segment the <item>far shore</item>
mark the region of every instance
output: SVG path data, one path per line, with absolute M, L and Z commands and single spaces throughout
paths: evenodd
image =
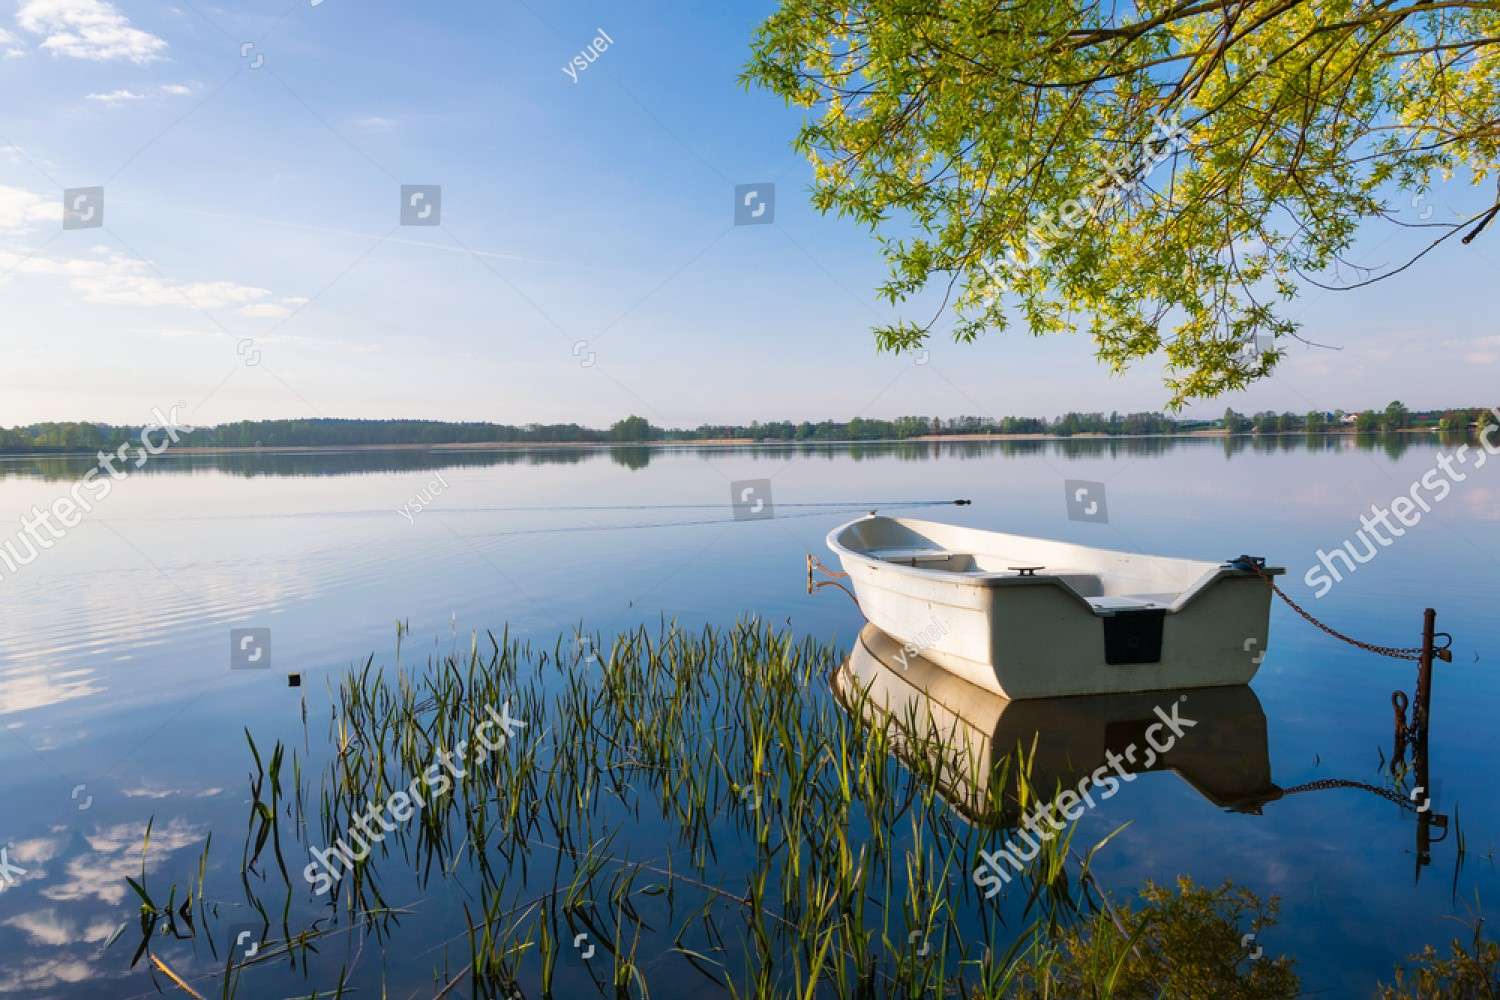
M 1065 435 L 1046 433 L 994 433 L 921 435 L 905 438 L 798 440 L 735 438 L 599 442 L 479 442 L 339 445 L 303 445 L 212 447 L 172 447 L 163 455 L 318 454 L 398 451 L 447 452 L 515 451 L 557 449 L 602 450 L 621 448 L 699 448 L 833 446 L 923 443 L 999 442 L 1091 440 L 1131 440 L 1177 438 L 1270 437 L 1318 435 L 1338 435 L 1406 433 L 1439 433 L 1435 427 L 1404 428 L 1398 431 L 1357 432 L 1347 425 L 1320 431 L 1228 432 L 1219 427 L 1163 434 L 1111 435 L 1100 431 Z M 94 456 L 96 451 L 0 451 L 0 459 Z

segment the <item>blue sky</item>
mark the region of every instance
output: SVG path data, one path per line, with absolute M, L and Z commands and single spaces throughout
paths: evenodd
M 61 418 L 140 422 L 181 400 L 191 423 L 314 415 L 607 423 L 635 411 L 660 424 L 921 414 L 1056 414 L 1069 409 L 1158 409 L 1167 397 L 1154 364 L 1117 378 L 1096 364 L 1087 339 L 1003 334 L 969 346 L 935 340 L 927 363 L 875 354 L 870 325 L 898 315 L 872 294 L 885 273 L 873 239 L 848 221 L 820 216 L 806 204 L 810 169 L 789 147 L 801 114 L 735 81 L 766 3 L 396 5 L 329 0 L 224 7 L 97 0 L 0 0 L 0 321 L 7 363 L 0 375 L 0 425 Z M 1297 347 L 1274 379 L 1226 400 L 1240 410 L 1492 403 L 1500 348 L 1493 298 L 1500 230 L 1463 249 L 1454 240 L 1399 277 L 1359 293 L 1311 293 L 1291 308 L 1310 339 L 1342 347 L 1338 352 Z M 61 230 L 62 188 L 104 186 L 104 227 Z M 734 184 L 776 182 L 775 224 L 733 226 Z M 442 185 L 441 227 L 398 225 L 401 184 Z M 1400 262 L 1408 239 L 1374 230 L 1354 257 L 1368 264 Z M 1413 207 L 1445 215 L 1478 203 L 1475 191 L 1457 183 Z M 563 68 L 602 31 L 612 40 L 575 81 Z M 902 307 L 905 315 L 927 318 L 931 300 Z M 1189 413 L 1218 414 L 1223 398 L 1191 407 Z

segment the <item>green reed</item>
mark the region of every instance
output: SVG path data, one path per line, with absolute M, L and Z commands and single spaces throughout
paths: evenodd
M 759 996 L 1007 996 L 1021 968 L 1035 981 L 1038 960 L 1061 960 L 1050 940 L 1089 917 L 1088 862 L 1071 847 L 1072 829 L 1048 842 L 999 897 L 986 901 L 970 881 L 981 851 L 1001 846 L 1021 812 L 1042 794 L 1030 781 L 1034 747 L 1018 746 L 992 761 L 911 704 L 893 714 L 861 687 L 831 684 L 843 658 L 834 649 L 757 621 L 691 632 L 667 622 L 614 637 L 562 636 L 549 649 L 488 632 L 417 665 L 402 663 L 405 624 L 397 624 L 397 663 L 382 669 L 372 656 L 329 689 L 326 752 L 290 753 L 278 741 L 265 756 L 247 732 L 254 769 L 240 880 L 251 908 L 283 937 L 251 963 L 228 962 L 220 995 L 233 996 L 244 965 L 281 960 L 310 978 L 324 939 L 341 927 L 365 930 L 400 964 L 400 925 L 412 915 L 391 901 L 451 881 L 461 889 L 460 921 L 431 969 L 436 996 L 548 996 L 582 969 L 602 994 L 649 996 L 657 976 L 680 992 Z M 311 894 L 300 870 L 308 849 L 347 840 L 353 816 L 413 785 L 462 745 L 462 769 L 442 795 L 428 785 L 409 819 L 398 822 L 320 898 Z M 474 752 L 490 709 L 525 723 L 498 751 Z M 285 889 L 279 913 L 267 912 L 255 889 L 274 880 Z M 336 988 L 342 992 L 351 969 L 341 965 Z
M 670 623 L 617 636 L 605 652 L 598 636 L 560 637 L 550 650 L 489 633 L 420 666 L 381 670 L 369 659 L 338 684 L 327 723 L 332 754 L 316 797 L 309 843 L 327 845 L 346 838 L 353 816 L 424 775 L 454 747 L 474 748 L 489 706 L 526 723 L 497 753 L 465 754 L 465 772 L 349 870 L 330 895 L 333 907 L 346 916 L 389 912 L 381 872 L 389 867 L 412 873 L 420 884 L 465 870 L 475 878 L 477 897 L 464 906 L 469 956 L 459 991 L 497 997 L 523 982 L 548 990 L 581 935 L 609 961 L 589 963 L 601 986 L 623 995 L 648 993 L 646 967 L 668 955 L 736 996 L 951 992 L 1017 934 L 969 885 L 979 850 L 1006 831 L 1000 818 L 1032 796 L 1025 747 L 1002 759 L 999 775 L 980 780 L 989 763 L 955 750 L 929 719 L 885 717 L 857 690 L 842 705 L 827 696 L 829 678 L 841 661 L 833 649 L 756 622 L 692 633 Z M 1024 884 L 1024 910 L 1037 925 L 1057 923 L 1077 907 L 1066 876 L 1067 841 L 1047 844 Z M 281 863 L 277 810 L 281 749 L 278 745 L 263 779 L 257 756 L 252 861 L 268 843 Z M 664 833 L 667 858 L 644 857 L 616 842 L 637 822 Z M 962 787 L 987 789 L 963 817 L 948 798 Z M 955 928 L 965 913 L 983 933 L 960 935 Z M 724 851 L 748 861 L 733 870 L 719 859 Z M 293 801 L 304 802 L 300 763 Z
M 670 623 L 617 636 L 604 654 L 598 636 L 561 636 L 549 649 L 486 633 L 418 665 L 402 664 L 405 623 L 397 624 L 395 665 L 384 669 L 371 656 L 329 688 L 325 747 L 314 749 L 304 700 L 302 754 L 277 741 L 266 755 L 248 731 L 250 805 L 238 873 L 245 903 L 216 901 L 207 887 L 211 838 L 202 847 L 194 884 L 151 893 L 147 877 L 153 822 L 146 826 L 139 875 L 126 881 L 139 901 L 141 940 L 132 961 L 178 976 L 155 942 L 216 941 L 212 925 L 253 910 L 270 942 L 253 958 L 224 954 L 222 972 L 189 976 L 225 1000 L 240 994 L 246 969 L 279 963 L 308 981 L 307 997 L 387 993 L 388 968 L 431 967 L 432 996 L 512 998 L 576 993 L 581 969 L 600 995 L 649 996 L 653 992 L 740 997 L 1023 997 L 1027 998 L 1294 997 L 1300 988 L 1288 958 L 1245 959 L 1241 931 L 1269 926 L 1276 908 L 1231 885 L 1206 890 L 1180 878 L 1176 892 L 1147 884 L 1135 908 L 1113 905 L 1091 874 L 1093 860 L 1118 830 L 1083 851 L 1074 847 L 1075 826 L 1042 843 L 1028 867 L 994 901 L 982 898 L 970 880 L 982 850 L 1001 847 L 1026 809 L 1057 792 L 1032 781 L 1036 742 L 992 757 L 911 700 L 892 711 L 861 686 L 835 682 L 841 657 L 828 647 L 752 621 L 690 633 Z M 347 837 L 352 816 L 412 784 L 461 744 L 471 748 L 492 707 L 525 723 L 497 752 L 465 753 L 463 774 L 399 822 L 320 899 L 310 892 L 299 867 L 305 851 Z M 1500 947 L 1476 933 L 1472 946 L 1455 942 L 1451 959 L 1429 949 L 1401 970 L 1384 997 L 1494 995 L 1500 991 Z M 401 945 L 402 922 L 428 917 L 385 897 L 410 894 L 417 889 L 456 888 L 460 923 L 439 947 L 411 956 Z M 1455 808 L 1456 881 L 1467 848 Z M 280 886 L 280 907 L 271 911 L 260 897 L 266 886 Z M 349 953 L 338 960 L 329 946 L 336 935 L 350 936 Z

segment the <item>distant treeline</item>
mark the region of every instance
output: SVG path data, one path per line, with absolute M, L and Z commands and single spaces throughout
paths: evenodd
M 956 418 L 902 417 L 891 420 L 856 418 L 850 421 L 756 422 L 749 425 L 704 425 L 694 429 L 659 428 L 640 416 L 630 416 L 603 430 L 573 424 L 511 425 L 482 422 L 453 422 L 407 420 L 317 419 L 243 421 L 179 432 L 178 447 L 222 448 L 315 446 L 334 447 L 484 443 L 555 444 L 591 443 L 600 444 L 728 439 L 776 441 L 850 441 L 901 440 L 936 434 L 1028 433 L 1067 436 L 1084 433 L 1126 435 L 1161 434 L 1212 426 L 1213 421 L 1178 421 L 1156 413 L 1113 414 L 1071 413 L 1057 419 L 1010 417 L 999 419 L 966 416 Z M 108 451 L 139 437 L 142 427 L 76 422 L 49 422 L 0 430 L 0 450 L 11 452 Z
M 693 429 L 662 429 L 635 415 L 619 421 L 604 430 L 574 424 L 512 425 L 490 423 L 411 420 L 319 419 L 243 421 L 177 432 L 177 447 L 222 448 L 336 447 L 505 443 L 526 444 L 605 444 L 732 439 L 790 442 L 904 440 L 935 435 L 1034 434 L 1064 437 L 1086 434 L 1117 436 L 1159 435 L 1218 429 L 1234 432 L 1339 431 L 1374 432 L 1423 427 L 1447 431 L 1463 430 L 1494 419 L 1486 408 L 1439 411 L 1409 411 L 1397 401 L 1383 410 L 1349 414 L 1339 410 L 1303 414 L 1264 412 L 1246 416 L 1229 408 L 1221 420 L 1178 419 L 1154 412 L 1119 414 L 1069 412 L 1057 418 L 964 416 L 953 418 L 910 416 L 890 420 L 857 418 L 848 421 L 754 422 L 749 425 L 703 425 Z M 141 435 L 143 427 L 77 422 L 47 422 L 0 430 L 0 452 L 112 451 Z
M 1384 410 L 1344 411 L 1311 411 L 1305 414 L 1286 412 L 1263 411 L 1247 416 L 1228 408 L 1216 427 L 1235 433 L 1305 432 L 1352 431 L 1359 433 L 1394 432 L 1411 429 L 1426 429 L 1449 433 L 1463 432 L 1471 428 L 1481 432 L 1487 423 L 1498 423 L 1490 409 L 1482 407 L 1441 410 L 1411 411 L 1399 401 L 1392 401 Z

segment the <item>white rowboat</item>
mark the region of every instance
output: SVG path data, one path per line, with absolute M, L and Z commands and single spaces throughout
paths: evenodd
M 1267 647 L 1271 587 L 1243 562 L 1221 563 L 1137 554 L 918 520 L 871 515 L 845 524 L 828 534 L 827 542 L 848 575 L 857 601 L 869 622 L 904 645 L 907 658 L 919 655 L 977 686 L 1010 699 L 1018 699 L 1246 684 L 1255 675 Z M 1285 571 L 1269 566 L 1259 571 L 1270 577 Z

